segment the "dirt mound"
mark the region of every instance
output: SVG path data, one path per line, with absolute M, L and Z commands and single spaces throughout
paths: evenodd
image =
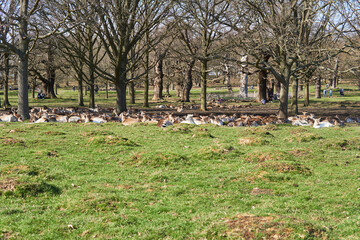
M 225 220 L 228 230 L 226 234 L 230 237 L 242 239 L 287 239 L 293 234 L 293 229 L 286 227 L 284 223 L 278 220 L 282 217 L 266 216 L 243 215 L 239 215 L 233 218 Z

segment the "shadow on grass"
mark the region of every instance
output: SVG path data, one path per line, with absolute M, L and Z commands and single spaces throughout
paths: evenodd
M 53 185 L 49 184 L 45 182 L 41 182 L 39 183 L 30 183 L 28 184 L 20 185 L 17 187 L 16 188 L 15 195 L 22 196 L 20 197 L 36 196 L 41 194 L 60 195 L 61 193 L 61 189 Z

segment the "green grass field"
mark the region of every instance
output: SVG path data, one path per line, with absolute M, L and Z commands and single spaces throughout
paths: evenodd
M 224 127 L 179 125 L 163 129 L 151 125 L 123 126 L 114 122 L 102 125 L 90 124 L 48 124 L 2 123 L 0 133 L 0 239 L 215 239 L 360 239 L 360 213 L 360 126 L 349 126 L 340 128 L 320 129 L 294 127 L 286 125 L 251 128 L 228 128 Z
M 117 123 L 98 124 L 56 124 L 0 123 L 0 239 L 225 239 L 360 239 L 360 129 L 358 125 L 320 129 L 297 127 L 287 125 L 265 126 L 254 128 L 230 128 L 224 127 L 179 125 L 163 129 L 150 125 L 123 126 Z M 360 102 L 360 94 L 355 87 L 344 86 L 346 96 L 341 98 L 335 89 L 333 98 L 314 99 L 312 94 L 311 107 L 325 109 L 346 106 L 346 109 L 357 108 Z M 59 89 L 58 99 L 30 100 L 30 106 L 77 106 L 77 93 L 67 89 Z M 96 103 L 103 107 L 115 107 L 115 92 L 110 92 L 110 98 L 106 100 L 104 91 L 96 94 Z M 161 104 L 176 103 L 175 91 L 170 93 L 174 96 L 160 103 L 151 102 L 151 107 Z M 10 102 L 14 107 L 17 103 L 17 91 L 10 91 Z M 142 92 L 138 91 L 135 105 L 130 107 L 142 107 Z M 194 89 L 191 98 L 199 104 L 199 89 Z M 210 93 L 225 94 L 226 90 L 209 89 Z M 279 103 L 270 103 L 262 107 L 277 107 Z M 250 103 L 261 108 L 258 103 Z

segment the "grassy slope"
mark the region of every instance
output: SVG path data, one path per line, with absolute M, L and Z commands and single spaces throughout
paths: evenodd
M 360 136 L 360 126 L 325 129 L 317 129 L 286 126 L 276 126 L 252 128 L 201 127 L 181 125 L 164 130 L 152 125 L 126 127 L 113 123 L 101 125 L 89 124 L 17 124 L 1 124 L 0 137 L 0 184 L 3 188 L 0 198 L 0 238 L 31 239 L 71 239 L 96 237 L 100 239 L 178 239 L 221 238 L 230 230 L 225 223 L 225 219 L 231 219 L 238 215 L 273 216 L 275 221 L 282 220 L 285 230 L 277 230 L 279 235 L 288 232 L 287 238 L 304 238 L 359 239 L 359 194 L 360 160 L 359 156 Z M 13 192 L 4 190 L 5 182 L 12 186 L 15 180 L 17 184 Z M 233 238 L 245 235 L 244 230 L 240 228 Z M 255 237 L 266 236 L 266 231 L 260 229 Z M 253 194 L 254 188 L 264 189 L 263 193 Z M 69 229 L 70 223 L 75 229 Z

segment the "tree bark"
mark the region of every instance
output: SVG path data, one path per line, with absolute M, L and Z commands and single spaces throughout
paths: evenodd
M 125 112 L 127 111 L 126 102 L 126 84 L 121 80 L 115 84 L 116 86 L 117 99 L 116 100 L 116 112 L 119 113 Z
M 89 60 L 89 82 L 90 88 L 89 103 L 89 107 L 91 108 L 95 108 L 95 66 L 93 66 L 94 62 L 94 51 L 93 53 L 94 48 L 93 35 L 94 35 L 90 28 L 88 28 L 87 37 L 88 42 Z
M 336 58 L 335 63 L 334 73 L 332 81 L 332 87 L 335 88 L 337 87 L 337 80 L 338 74 L 339 64 L 339 60 L 340 59 Z
M 267 93 L 267 70 L 260 70 L 258 76 L 258 87 L 259 91 L 258 93 L 258 97 L 257 101 L 260 102 L 261 102 L 262 99 L 268 100 Z
M 3 104 L 4 108 L 10 107 L 11 105 L 9 101 L 9 96 L 8 92 L 9 88 L 9 73 L 10 69 L 9 58 L 9 53 L 7 52 L 6 51 L 4 55 L 5 59 L 5 68 L 4 85 L 4 97 Z
M 127 111 L 126 98 L 126 83 L 127 79 L 126 75 L 127 57 L 128 56 L 121 56 L 118 61 L 121 61 L 117 64 L 117 68 L 115 70 L 115 82 L 117 99 L 116 100 L 116 112 L 119 114 Z
M 230 79 L 231 81 L 231 73 L 229 65 L 226 63 L 224 67 L 225 67 L 224 73 L 225 71 L 225 77 L 224 81 L 225 85 L 227 88 L 229 93 L 232 94 L 233 92 L 231 83 Z
M 163 59 L 165 55 L 166 54 L 157 54 L 157 60 L 156 64 L 155 69 L 156 76 L 154 80 L 154 95 L 152 100 L 157 101 L 163 99 L 162 90 L 163 92 L 163 75 L 164 77 L 163 70 Z
M 129 90 L 130 100 L 130 104 L 135 104 L 135 86 L 134 82 L 130 82 L 129 85 Z
M 192 75 L 192 71 L 195 64 L 195 60 L 191 60 L 187 65 L 187 75 L 185 86 L 185 102 L 190 102 L 190 92 L 193 84 Z
M 90 74 L 90 81 L 89 88 L 90 86 L 89 97 L 89 108 L 95 108 L 95 91 L 94 76 L 91 76 Z
M 24 119 L 30 119 L 29 111 L 28 90 L 28 54 L 27 52 L 29 48 L 28 27 L 28 0 L 20 0 L 20 8 L 19 31 L 19 37 L 18 41 L 19 47 L 18 46 L 19 54 L 18 52 L 19 58 L 19 63 L 18 70 L 19 74 L 18 89 L 18 114 Z
M 83 75 L 82 77 L 83 72 L 81 71 L 78 72 L 78 78 L 77 76 L 78 80 L 78 105 L 80 106 L 84 106 L 84 102 L 83 89 Z
M 248 60 L 248 56 L 245 56 L 241 58 L 242 66 L 242 71 L 240 83 L 240 96 L 244 98 L 247 98 L 248 96 L 248 66 L 247 62 Z
M 181 97 L 182 98 L 182 94 L 181 91 L 182 93 L 182 88 L 181 84 L 177 82 L 175 85 L 176 95 L 177 97 Z M 184 99 L 180 99 L 182 100 Z
M 149 107 L 149 49 L 146 49 L 145 58 L 145 68 L 146 74 L 145 72 L 144 87 L 144 100 L 143 107 Z M 145 44 L 149 44 L 149 31 L 147 30 L 145 34 Z M 146 20 L 145 25 L 146 23 L 146 30 L 147 28 L 148 23 Z M 146 9 L 146 13 L 147 15 L 147 11 Z
M 257 101 L 260 102 L 261 102 L 262 99 L 269 100 L 269 93 L 267 93 L 267 85 L 268 71 L 266 70 L 261 69 L 259 72 L 258 77 L 258 88 L 259 92 L 258 93 L 258 97 Z M 269 55 L 263 54 L 263 61 L 267 63 L 270 57 Z
M 167 97 L 171 97 L 170 91 L 171 83 L 169 82 L 168 81 L 165 85 L 165 90 L 166 94 L 165 92 L 166 96 Z
M 310 105 L 310 98 L 309 94 L 310 96 L 309 87 L 309 79 L 306 79 L 304 85 L 305 85 L 304 87 L 305 91 L 304 96 L 304 105 L 305 107 Z
M 15 67 L 13 71 L 14 79 L 13 77 L 13 82 L 16 83 L 18 82 L 18 67 Z
M 32 90 L 32 98 L 35 99 L 36 84 L 36 76 L 33 81 Z
M 207 109 L 207 95 L 206 97 L 207 91 L 207 70 L 208 60 L 202 60 L 201 63 L 201 109 L 202 111 L 206 111 Z
M 292 85 L 292 101 L 291 108 L 294 112 L 294 114 L 298 115 L 298 93 L 299 85 L 298 87 L 299 83 L 298 85 L 299 82 L 297 77 L 294 77 Z
M 52 49 L 51 43 L 49 43 L 47 55 L 48 60 L 47 62 L 47 66 L 46 73 L 47 77 L 46 81 L 43 81 L 44 91 L 47 97 L 52 98 L 52 99 L 57 98 L 54 87 L 55 85 L 55 78 L 56 76 L 54 64 L 54 53 Z
M 278 97 L 280 96 L 281 86 L 280 80 L 279 82 L 276 78 L 275 80 L 275 91 Z
M 281 84 L 280 91 L 280 103 L 279 114 L 279 118 L 284 120 L 288 118 L 288 96 L 289 88 L 289 84 L 288 82 L 284 84 Z
M 274 91 L 275 83 L 274 79 L 271 79 L 268 84 L 267 86 L 266 93 L 267 95 L 266 96 L 268 100 L 272 99 L 274 95 Z
M 315 90 L 316 88 L 315 93 L 315 97 L 319 99 L 319 97 L 320 99 L 322 95 L 321 86 L 321 76 L 319 76 L 316 78 L 315 85 Z
M 108 81 L 106 81 L 106 87 L 105 85 L 106 93 L 106 99 L 110 98 L 109 97 L 109 88 L 108 90 L 109 86 Z
M 284 63 L 282 63 L 281 72 L 282 72 L 281 77 L 282 75 L 282 81 L 280 89 L 280 98 L 279 117 L 280 119 L 287 120 L 288 118 L 288 99 L 289 89 L 290 75 L 291 67 Z M 280 81 L 280 79 L 277 80 Z
M 303 90 L 303 80 L 300 80 L 298 83 L 298 92 L 304 91 Z

